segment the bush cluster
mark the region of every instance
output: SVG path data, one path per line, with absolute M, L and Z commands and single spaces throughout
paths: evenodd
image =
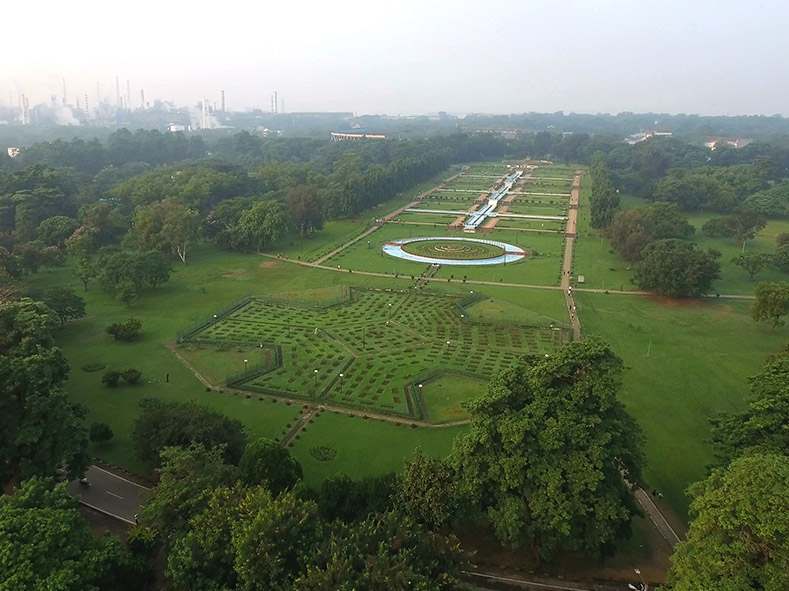
M 116 387 L 122 378 L 127 384 L 132 385 L 136 384 L 140 379 L 142 374 L 138 369 L 130 368 L 122 371 L 114 370 L 109 370 L 104 373 L 102 377 L 102 382 L 109 387 Z

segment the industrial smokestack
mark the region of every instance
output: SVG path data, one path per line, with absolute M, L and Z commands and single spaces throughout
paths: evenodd
M 116 104 L 119 109 L 121 106 L 121 99 L 119 82 L 119 78 L 116 74 Z
M 20 99 L 22 110 L 22 125 L 29 125 L 30 123 L 29 102 L 27 98 L 24 94 L 20 94 Z
M 85 104 L 85 115 L 87 119 L 89 116 L 89 110 L 88 95 L 87 92 L 84 96 Z
M 274 113 L 276 114 L 278 111 L 278 94 L 276 90 L 274 93 Z
M 221 90 L 221 108 L 222 112 L 225 112 L 226 110 L 225 99 L 225 91 L 223 90 Z
M 67 98 L 66 100 L 67 94 L 66 81 L 64 77 L 62 80 L 63 89 L 62 104 L 65 105 L 67 104 Z
M 144 109 L 145 109 L 145 101 L 144 90 L 142 89 L 140 90 L 141 104 L 141 108 Z

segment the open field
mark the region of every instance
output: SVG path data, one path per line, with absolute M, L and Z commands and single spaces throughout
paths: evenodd
M 359 478 L 391 472 L 402 472 L 404 461 L 412 459 L 415 448 L 420 446 L 428 456 L 444 457 L 451 451 L 453 439 L 468 428 L 466 426 L 433 428 L 411 428 L 409 422 L 395 423 L 371 419 L 366 420 L 361 417 L 327 411 L 320 414 L 293 443 L 290 451 L 302 465 L 307 484 L 316 487 L 329 475 L 343 473 Z M 310 449 L 316 446 L 326 446 L 336 451 L 336 457 L 329 461 L 316 460 L 310 453 Z
M 648 468 L 645 475 L 650 485 L 665 494 L 665 500 L 684 517 L 689 503 L 683 492 L 689 484 L 704 477 L 705 467 L 711 460 L 708 420 L 718 413 L 742 410 L 748 389 L 747 377 L 756 373 L 766 357 L 776 351 L 789 336 L 787 328 L 771 332 L 763 325 L 756 324 L 749 316 L 749 303 L 714 300 L 671 300 L 666 298 L 579 293 L 575 295 L 585 334 L 603 337 L 625 362 L 624 384 L 620 397 L 645 431 Z

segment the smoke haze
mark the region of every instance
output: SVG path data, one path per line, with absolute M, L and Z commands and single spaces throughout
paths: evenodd
M 353 111 L 359 113 L 413 114 L 439 111 L 496 113 L 534 111 L 618 112 L 623 111 L 716 114 L 785 114 L 789 100 L 789 37 L 784 32 L 789 24 L 789 4 L 778 2 L 693 1 L 631 2 L 571 0 L 559 3 L 518 0 L 405 2 L 286 2 L 248 3 L 234 0 L 212 3 L 140 1 L 123 5 L 87 0 L 76 6 L 48 1 L 34 4 L 12 3 L 4 7 L 4 48 L 0 58 L 0 103 L 16 102 L 20 91 L 30 96 L 31 104 L 62 93 L 62 78 L 67 78 L 70 104 L 87 92 L 95 105 L 97 80 L 104 99 L 116 103 L 115 76 L 120 76 L 122 96 L 131 79 L 131 107 L 138 107 L 141 88 L 150 102 L 159 97 L 194 107 L 205 96 L 218 104 L 220 89 L 226 90 L 228 109 L 269 108 L 270 96 L 276 89 L 290 111 Z

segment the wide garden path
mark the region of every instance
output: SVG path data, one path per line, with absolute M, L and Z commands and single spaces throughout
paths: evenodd
M 577 236 L 576 230 L 580 184 L 580 171 L 576 171 L 574 175 L 572 187 L 570 195 L 570 203 L 565 234 L 566 239 L 563 263 L 562 276 L 560 285 L 564 295 L 570 322 L 573 332 L 574 340 L 580 340 L 581 336 L 580 324 L 575 303 L 572 293 L 571 281 L 572 273 L 573 251 L 575 240 Z

